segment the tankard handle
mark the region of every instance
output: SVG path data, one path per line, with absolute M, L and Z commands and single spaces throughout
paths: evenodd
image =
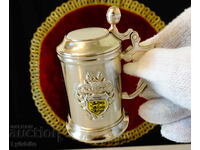
M 129 39 L 131 40 L 131 44 L 126 50 L 121 53 L 121 59 L 125 60 L 127 62 L 134 61 L 134 57 L 137 52 L 145 52 L 153 48 L 155 46 L 151 45 L 147 45 L 145 46 L 140 44 L 140 40 L 141 40 L 138 33 L 132 29 L 128 29 L 126 32 L 122 33 L 119 32 L 116 26 L 116 24 L 120 21 L 121 15 L 120 9 L 118 7 L 114 6 L 113 6 L 109 8 L 106 15 L 108 23 L 111 25 L 109 29 L 109 30 L 114 36 L 122 41 L 125 40 Z M 138 87 L 137 87 L 136 91 L 129 95 L 127 92 L 123 92 L 122 94 L 122 98 L 125 99 L 132 99 L 139 95 L 145 88 L 147 84 L 146 84 L 145 80 L 141 79 L 140 79 L 138 83 Z

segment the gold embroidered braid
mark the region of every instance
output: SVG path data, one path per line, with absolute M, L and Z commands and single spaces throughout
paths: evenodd
M 158 33 L 166 24 L 152 11 L 147 7 L 137 1 L 131 0 L 71 0 L 64 3 L 60 6 L 55 9 L 37 29 L 37 31 L 35 32 L 31 41 L 30 52 L 30 68 L 31 88 L 32 96 L 36 106 L 38 110 L 44 119 L 52 128 L 56 130 L 60 133 L 68 137 L 68 134 L 66 128 L 66 122 L 57 116 L 51 108 L 47 102 L 42 92 L 40 84 L 39 71 L 40 67 L 40 54 L 41 46 L 42 42 L 45 37 L 51 30 L 58 21 L 64 16 L 72 11 L 76 10 L 78 8 L 86 6 L 98 4 L 107 5 L 114 5 L 139 15 L 149 22 L 149 23 Z M 94 145 L 102 146 L 114 146 L 130 142 L 135 140 L 147 133 L 155 127 L 155 125 L 147 122 L 145 122 L 133 129 L 124 133 L 119 137 L 111 141 Z

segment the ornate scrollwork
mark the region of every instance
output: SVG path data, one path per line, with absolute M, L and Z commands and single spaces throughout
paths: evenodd
M 124 33 L 120 33 L 117 28 L 116 25 L 120 20 L 121 16 L 121 13 L 119 8 L 115 6 L 113 6 L 109 8 L 106 15 L 108 23 L 111 25 L 109 29 L 109 30 L 114 36 L 123 41 L 123 40 L 127 40 L 130 39 L 132 45 L 128 47 L 125 51 L 122 52 L 121 57 L 121 58 L 127 62 L 134 60 L 133 54 L 134 56 L 138 51 L 143 52 L 145 52 L 153 48 L 153 45 L 148 45 L 144 46 L 140 44 L 140 42 L 141 38 L 140 38 L 138 33 L 134 30 L 133 29 L 129 29 L 125 32 Z

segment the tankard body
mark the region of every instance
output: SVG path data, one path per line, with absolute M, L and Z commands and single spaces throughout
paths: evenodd
M 125 116 L 121 104 L 121 60 L 120 56 L 121 48 L 121 41 L 116 38 L 105 29 L 101 28 L 85 28 L 70 32 L 63 41 L 57 48 L 58 56 L 60 58 L 62 67 L 63 74 L 69 101 L 70 111 L 68 123 L 67 127 L 68 131 L 73 137 L 83 141 L 91 142 L 106 141 L 118 136 L 127 128 L 128 122 L 128 116 Z M 75 37 L 77 33 L 80 37 Z

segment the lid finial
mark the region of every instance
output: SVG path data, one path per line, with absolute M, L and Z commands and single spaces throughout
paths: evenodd
M 107 20 L 110 25 L 111 25 L 109 30 L 111 31 L 112 30 L 116 28 L 116 24 L 120 21 L 121 15 L 120 9 L 119 8 L 115 6 L 113 6 L 109 7 L 109 8 L 106 15 Z

